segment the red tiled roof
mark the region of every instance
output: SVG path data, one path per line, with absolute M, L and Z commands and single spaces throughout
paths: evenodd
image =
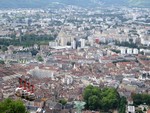
M 150 110 L 148 110 L 147 113 L 150 113 Z

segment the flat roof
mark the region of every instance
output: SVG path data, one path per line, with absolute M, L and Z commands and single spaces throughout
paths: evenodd
M 72 47 L 70 46 L 55 46 L 50 48 L 57 49 L 70 49 Z

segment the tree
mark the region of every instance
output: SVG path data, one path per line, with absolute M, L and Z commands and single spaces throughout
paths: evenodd
M 0 102 L 0 113 L 27 113 L 26 110 L 26 109 L 22 101 L 20 100 L 15 100 L 15 101 L 11 99 L 7 98 L 9 99 L 5 99 L 4 101 Z
M 148 110 L 144 107 L 143 111 L 147 112 L 146 111 Z
M 43 44 L 45 45 L 46 43 L 46 45 L 50 42 L 48 41 L 52 41 L 57 37 L 55 37 L 51 35 L 45 35 L 47 34 L 43 35 L 29 34 L 31 35 L 27 34 L 24 34 L 26 35 L 23 35 L 18 38 L 16 37 L 11 38 L 13 39 L 0 39 L 0 45 L 7 46 L 11 45 L 18 46 L 20 45 L 25 47 L 32 46 L 35 44 L 40 44 L 38 45 Z
M 43 60 L 43 58 L 39 55 L 37 58 L 38 61 L 42 62 Z
M 112 88 L 108 88 L 100 89 L 100 88 L 89 85 L 89 86 L 86 87 L 83 93 L 83 97 L 85 102 L 86 102 L 86 109 L 94 110 L 101 109 L 105 111 L 107 111 L 111 109 L 117 109 L 119 105 L 120 99 L 120 97 L 116 89 Z
M 136 110 L 136 113 L 142 113 L 144 112 L 140 109 Z
M 150 105 L 150 95 L 148 94 L 133 94 L 132 97 L 134 104 L 135 105 L 145 104 Z
M 99 100 L 98 96 L 94 95 L 92 96 L 90 96 L 88 100 L 89 105 L 89 109 L 94 110 L 99 108 L 99 101 L 97 100 Z
M 3 52 L 7 51 L 9 49 L 5 46 L 2 46 L 1 48 Z
M 116 53 L 121 53 L 121 51 L 116 49 L 112 49 L 110 50 Z
M 67 45 L 70 46 L 71 44 L 71 42 L 67 42 Z
M 119 113 L 125 113 L 126 109 L 126 107 L 127 101 L 125 97 L 121 97 L 119 105 Z
M 66 105 L 67 101 L 65 99 L 61 99 L 60 101 L 59 99 L 59 104 L 60 102 L 63 106 Z
M 39 52 L 37 50 L 33 49 L 31 51 L 32 56 L 37 56 L 35 55 Z
M 104 88 L 102 91 L 102 95 L 101 93 L 102 97 L 102 106 L 104 110 L 112 109 L 116 109 L 118 107 L 119 103 L 120 97 L 116 89 L 112 88 Z
M 98 108 L 100 108 L 100 107 L 99 104 L 95 107 L 89 107 L 92 106 L 94 105 L 92 104 L 99 103 L 100 95 L 100 91 L 101 92 L 99 88 L 97 87 L 95 87 L 91 85 L 90 85 L 86 87 L 83 93 L 83 96 L 84 100 L 86 103 L 85 107 L 88 109 L 93 108 L 97 108 L 97 106 L 99 106 Z M 99 98 L 95 101 L 97 102 L 93 102 L 96 96 L 97 99 L 97 97 Z M 90 109 L 93 110 L 95 109 Z M 92 97 L 93 96 L 95 97 Z
M 6 63 L 2 60 L 0 60 L 0 64 L 4 64 Z

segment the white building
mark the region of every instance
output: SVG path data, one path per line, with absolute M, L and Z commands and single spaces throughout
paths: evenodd
M 121 48 L 120 51 L 121 49 L 121 54 L 126 54 L 126 48 Z
M 135 113 L 135 106 L 128 106 L 127 111 L 127 113 Z
M 150 41 L 148 40 L 143 39 L 145 38 L 141 38 L 141 44 L 149 46 L 150 45 Z
M 91 47 L 92 45 L 93 47 L 94 43 L 93 37 L 89 36 L 88 39 L 88 41 Z
M 49 42 L 49 47 L 57 47 L 58 45 L 58 43 L 56 42 Z
M 135 55 L 139 53 L 138 49 L 134 48 L 136 49 L 133 49 L 133 54 L 135 54 Z
M 106 38 L 105 37 L 101 37 L 100 40 L 100 42 L 106 43 Z
M 67 44 L 67 39 L 63 38 L 65 37 L 60 37 L 60 46 L 66 46 Z
M 76 49 L 76 41 L 74 39 L 71 43 L 71 45 L 72 49 Z
M 133 54 L 132 49 L 130 48 L 127 49 L 127 54 Z
M 28 73 L 35 77 L 41 78 L 45 78 L 46 77 L 54 79 L 54 73 L 56 72 L 47 68 L 45 69 L 40 69 L 39 67 L 35 67 L 35 68 L 28 71 Z
M 68 85 L 73 83 L 73 78 L 70 76 L 66 76 L 66 77 L 62 79 L 62 81 L 63 83 Z
M 81 39 L 80 42 L 81 40 L 81 48 L 84 48 L 85 46 L 85 39 Z
M 38 49 L 38 45 L 36 44 L 34 44 L 34 49 Z
M 150 80 L 150 71 L 143 71 L 141 75 L 139 77 L 140 80 Z

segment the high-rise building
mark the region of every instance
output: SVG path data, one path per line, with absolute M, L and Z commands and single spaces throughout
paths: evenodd
M 85 46 L 85 39 L 81 39 L 80 42 L 81 40 L 81 48 L 84 48 Z
M 67 41 L 64 37 L 60 37 L 60 45 L 62 46 L 66 46 L 67 45 Z
M 134 50 L 133 48 L 133 54 L 135 54 L 135 55 L 139 53 L 139 50 L 135 48 Z
M 92 46 L 94 45 L 94 41 L 93 37 L 89 36 L 88 39 L 88 41 L 91 47 Z
M 126 48 L 121 48 L 121 54 L 126 54 Z
M 127 54 L 133 54 L 133 52 L 131 48 L 128 48 L 127 50 Z
M 76 40 L 74 39 L 71 43 L 71 45 L 72 49 L 76 49 L 77 48 L 76 44 Z

